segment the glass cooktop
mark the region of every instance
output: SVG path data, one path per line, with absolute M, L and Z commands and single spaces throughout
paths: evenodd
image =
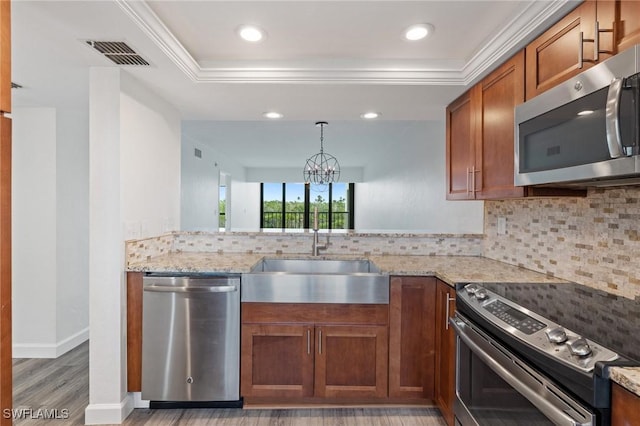
M 521 283 L 482 283 L 481 286 L 534 312 L 564 327 L 575 331 L 631 360 L 640 361 L 640 300 L 633 300 L 574 283 L 559 284 Z

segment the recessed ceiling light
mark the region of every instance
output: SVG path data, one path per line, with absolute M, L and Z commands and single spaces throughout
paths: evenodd
M 273 111 L 268 111 L 270 112 L 266 112 L 262 115 L 266 118 L 271 119 L 279 119 L 283 117 L 283 114 Z
M 253 42 L 258 42 L 262 40 L 265 36 L 265 32 L 259 28 L 255 26 L 249 25 L 244 25 L 239 27 L 237 31 L 239 36 L 246 41 Z
M 373 112 L 368 112 L 361 114 L 361 118 L 370 120 L 378 118 L 380 115 L 380 113 L 375 112 L 371 111 Z
M 594 111 L 592 110 L 583 110 L 577 113 L 578 116 L 584 116 L 589 115 L 594 113 Z
M 418 24 L 410 26 L 405 31 L 404 35 L 407 40 L 414 41 L 420 40 L 425 38 L 430 35 L 434 32 L 434 27 L 430 24 L 426 23 L 424 24 Z

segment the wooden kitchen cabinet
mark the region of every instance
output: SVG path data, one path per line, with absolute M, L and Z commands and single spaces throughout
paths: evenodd
M 314 327 L 310 324 L 291 325 L 273 324 L 243 324 L 242 329 L 241 389 L 244 396 L 252 396 L 265 397 L 273 396 L 290 397 L 307 397 L 313 395 L 314 354 Z
M 519 52 L 480 82 L 475 89 L 478 97 L 476 111 L 476 140 L 475 163 L 472 167 L 473 173 L 470 177 L 473 191 L 476 199 L 490 199 L 520 197 L 525 196 L 525 187 L 514 187 L 514 110 L 515 106 L 524 102 L 524 52 Z
M 524 101 L 524 54 L 521 51 L 447 107 L 447 174 L 448 180 L 447 199 L 495 199 L 525 196 L 525 187 L 514 187 L 514 107 Z
M 452 426 L 454 422 L 453 405 L 455 397 L 455 370 L 456 346 L 455 333 L 449 323 L 449 319 L 453 316 L 455 309 L 455 289 L 438 279 L 436 284 L 435 343 L 436 354 L 435 361 L 435 400 L 440 410 L 448 425 Z
M 596 0 L 587 0 L 526 46 L 526 100 L 532 98 L 592 66 L 595 62 L 594 43 L 596 19 Z
M 640 43 L 640 2 L 634 0 L 618 1 L 613 2 L 615 6 L 615 37 L 617 44 L 617 51 L 621 51 Z
M 388 349 L 387 326 L 361 326 L 322 325 L 315 328 L 317 342 L 315 366 L 315 397 L 365 398 L 370 397 L 381 398 L 387 398 L 387 379 L 388 369 L 387 365 Z
M 338 398 L 342 401 L 351 399 L 360 401 L 386 399 L 388 394 L 388 305 L 297 304 L 243 303 L 242 313 L 241 362 L 241 395 L 250 403 L 260 403 L 266 401 L 316 403 Z
M 640 43 L 640 2 L 633 0 L 587 0 L 537 38 L 526 47 L 526 99 L 528 100 L 600 62 L 620 52 Z
M 127 272 L 127 392 L 141 392 L 142 384 L 142 330 L 143 286 L 143 272 Z
M 475 198 L 471 188 L 469 177 L 474 159 L 475 148 L 474 143 L 475 116 L 472 104 L 472 89 L 451 103 L 446 109 L 446 148 L 447 200 L 466 200 Z
M 433 400 L 435 396 L 435 360 L 436 356 L 435 339 L 436 291 L 436 279 L 432 277 L 395 276 L 390 278 L 389 354 L 389 397 L 394 398 L 416 398 Z
M 640 425 L 640 397 L 625 389 L 621 386 L 613 382 L 612 387 L 612 406 L 611 413 L 612 417 L 611 422 L 611 426 L 627 426 Z
M 387 330 L 385 326 L 361 326 L 320 325 L 246 324 L 242 327 L 241 389 L 243 397 L 278 397 L 282 398 L 325 397 L 357 398 L 376 397 L 383 398 L 387 396 Z

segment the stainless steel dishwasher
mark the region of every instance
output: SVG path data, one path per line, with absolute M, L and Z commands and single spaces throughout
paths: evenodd
M 142 383 L 142 398 L 151 401 L 151 408 L 167 408 L 171 406 L 223 406 L 234 407 L 242 405 L 239 395 L 240 333 L 240 275 L 227 276 L 158 274 L 149 272 L 143 279 Z

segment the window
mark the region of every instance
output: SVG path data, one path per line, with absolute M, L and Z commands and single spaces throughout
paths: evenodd
M 314 209 L 318 209 L 318 229 L 354 229 L 354 183 L 334 183 L 327 185 L 320 185 L 297 183 L 261 183 L 261 228 L 308 229 L 313 226 Z

